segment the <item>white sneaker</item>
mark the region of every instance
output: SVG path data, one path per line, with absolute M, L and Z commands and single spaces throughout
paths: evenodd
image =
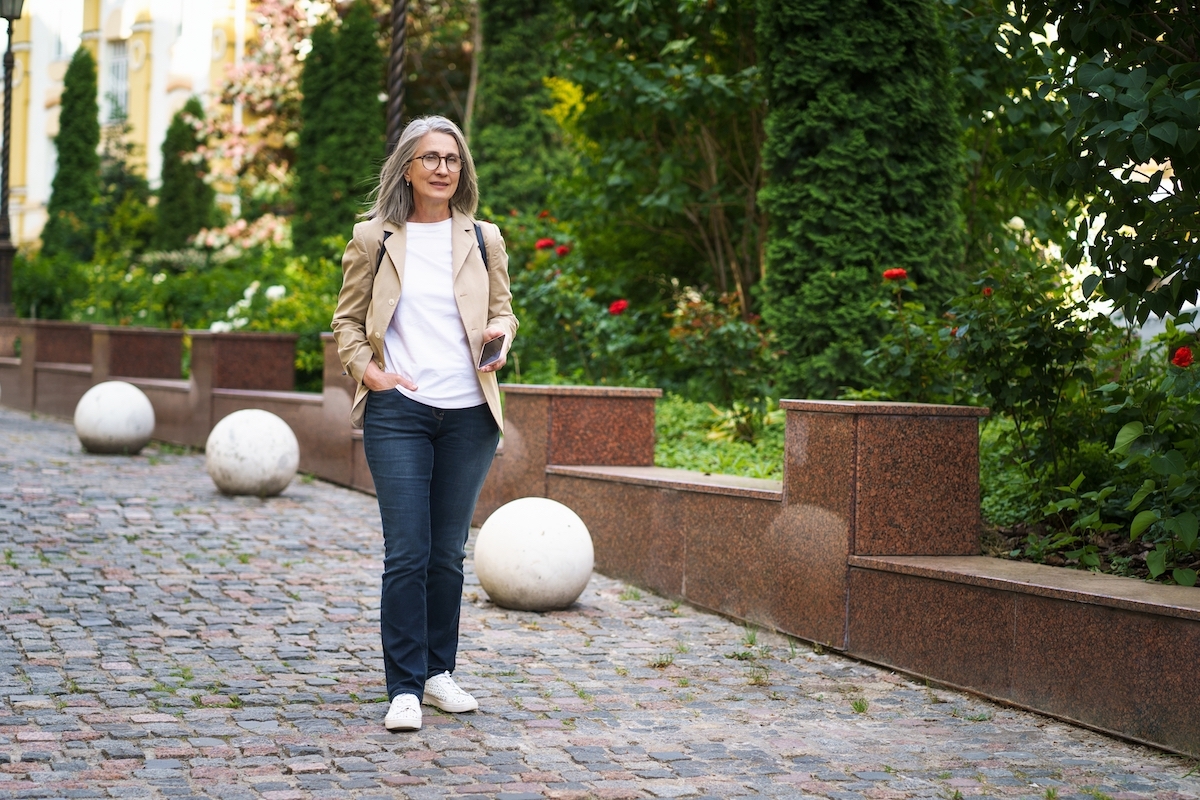
M 460 688 L 455 682 L 448 671 L 429 678 L 426 682 L 424 689 L 424 704 L 432 705 L 446 712 L 457 713 L 474 711 L 478 709 L 479 705 L 475 698 Z
M 396 695 L 392 700 L 384 722 L 386 729 L 390 731 L 407 730 L 419 730 L 422 725 L 422 712 L 416 696 L 410 693 Z

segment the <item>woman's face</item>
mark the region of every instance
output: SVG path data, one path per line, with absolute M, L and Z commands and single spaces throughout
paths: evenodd
M 461 172 L 450 171 L 445 156 L 451 156 L 458 160 L 461 166 L 461 156 L 454 136 L 440 132 L 430 132 L 423 136 L 418 144 L 413 161 L 409 165 L 404 177 L 410 182 L 415 197 L 418 203 L 434 205 L 447 205 L 456 192 Z M 442 157 L 435 169 L 429 170 L 420 159 L 430 153 Z

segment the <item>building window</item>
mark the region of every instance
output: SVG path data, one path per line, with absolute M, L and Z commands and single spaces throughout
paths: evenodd
M 127 43 L 123 41 L 110 41 L 108 45 L 108 81 L 109 121 L 113 122 L 125 119 L 128 113 L 129 89 L 129 63 Z

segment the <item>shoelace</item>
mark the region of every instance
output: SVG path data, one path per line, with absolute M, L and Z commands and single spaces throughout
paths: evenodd
M 450 696 L 455 700 L 470 699 L 470 695 L 459 687 L 453 679 L 447 672 L 436 676 L 429 681 L 434 692 L 446 696 Z

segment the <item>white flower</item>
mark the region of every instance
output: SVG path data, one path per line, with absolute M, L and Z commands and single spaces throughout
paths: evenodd
M 274 302 L 282 299 L 286 294 L 286 288 L 282 285 L 272 285 L 265 290 L 265 296 L 268 301 Z
M 235 329 L 239 329 L 247 325 L 249 321 L 248 318 L 243 317 L 239 317 L 232 321 L 232 327 Z
M 252 299 L 254 295 L 258 290 L 260 286 L 260 281 L 253 281 L 246 289 L 243 294 L 245 300 L 248 304 Z
M 167 276 L 165 272 L 159 272 L 153 276 L 152 280 L 153 284 L 157 285 L 160 284 L 166 280 Z
M 219 320 L 213 322 L 210 326 L 210 331 L 216 333 L 223 333 L 231 331 L 233 327 L 230 323 Z
M 140 318 L 145 318 L 147 315 L 147 311 L 146 309 L 142 309 L 138 312 L 137 316 Z

